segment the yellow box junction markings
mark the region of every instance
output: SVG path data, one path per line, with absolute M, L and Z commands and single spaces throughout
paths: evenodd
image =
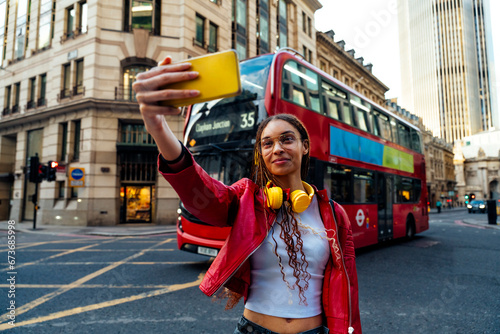
M 38 317 L 25 321 L 16 323 L 16 327 L 47 321 L 76 314 L 116 305 L 128 302 L 151 297 L 199 285 L 205 273 L 201 273 L 196 281 L 183 284 L 175 284 L 163 287 L 160 289 L 124 298 L 104 302 L 83 307 L 79 307 L 64 311 L 57 312 L 46 316 Z M 66 285 L 61 285 L 59 289 L 43 296 L 16 309 L 16 317 L 27 312 L 60 295 L 75 288 L 82 288 L 84 283 L 124 264 L 134 263 L 129 261 L 141 256 L 155 247 L 171 242 L 176 239 L 168 238 L 120 261 L 113 262 L 108 266 Z M 119 240 L 127 239 L 126 237 L 108 240 L 90 245 L 67 251 L 32 262 L 24 264 L 23 266 L 34 265 L 44 261 L 79 251 L 89 251 L 88 248 Z M 7 312 L 0 317 L 0 322 L 9 321 Z M 8 323 L 0 324 L 0 330 L 13 327 Z

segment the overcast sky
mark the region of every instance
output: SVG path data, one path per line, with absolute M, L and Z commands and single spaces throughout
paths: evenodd
M 356 58 L 363 57 L 365 64 L 373 63 L 373 74 L 391 89 L 386 93 L 386 98 L 400 97 L 400 77 L 399 44 L 397 9 L 397 0 L 319 0 L 324 7 L 315 13 L 316 29 L 324 32 L 330 30 L 335 31 L 335 41 L 344 40 L 346 44 L 346 50 L 354 48 Z M 493 39 L 495 54 L 497 95 L 500 99 L 500 20 L 492 18 Z M 491 13 L 500 13 L 500 0 L 490 0 Z

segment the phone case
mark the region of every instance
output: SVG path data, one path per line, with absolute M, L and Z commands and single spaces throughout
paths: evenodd
M 161 102 L 160 104 L 172 106 L 176 107 L 189 105 L 221 98 L 236 96 L 241 93 L 241 87 L 238 56 L 234 50 L 230 50 L 188 59 L 176 63 L 191 63 L 190 71 L 195 71 L 200 74 L 196 79 L 172 84 L 162 87 L 162 89 L 194 89 L 200 91 L 200 95 L 194 98 L 178 99 Z

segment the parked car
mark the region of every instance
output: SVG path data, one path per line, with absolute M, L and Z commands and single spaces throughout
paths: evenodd
M 474 213 L 478 212 L 482 213 L 486 213 L 486 205 L 485 201 L 481 200 L 473 200 L 467 205 L 469 213 Z

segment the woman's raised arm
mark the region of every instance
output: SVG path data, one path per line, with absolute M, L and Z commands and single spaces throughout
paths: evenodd
M 159 88 L 173 83 L 195 79 L 198 75 L 198 72 L 189 71 L 190 63 L 171 64 L 172 59 L 168 56 L 157 66 L 146 72 L 140 73 L 133 85 L 133 88 L 136 93 L 136 97 L 140 107 L 140 111 L 147 131 L 152 135 L 162 156 L 167 160 L 174 160 L 179 157 L 182 151 L 182 147 L 168 125 L 164 116 L 169 115 L 177 115 L 181 112 L 180 108 L 159 105 L 158 101 L 166 101 L 174 99 L 194 97 L 199 95 L 199 91 L 195 90 L 161 89 Z

